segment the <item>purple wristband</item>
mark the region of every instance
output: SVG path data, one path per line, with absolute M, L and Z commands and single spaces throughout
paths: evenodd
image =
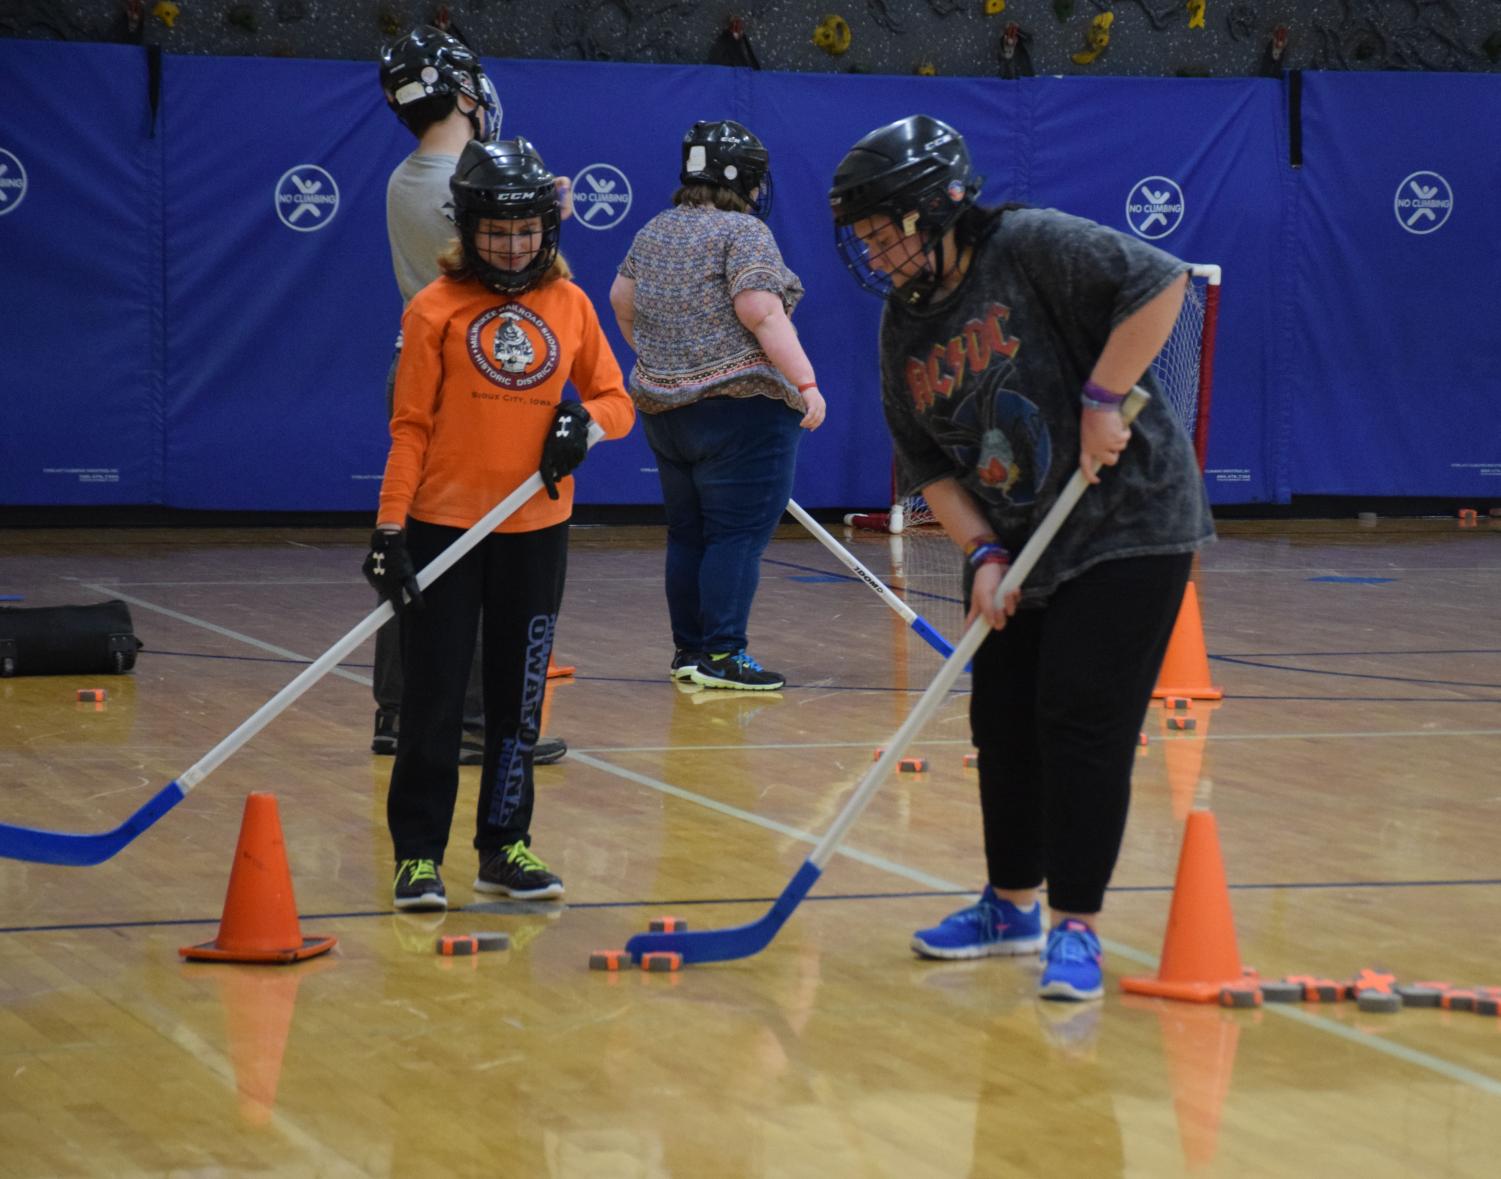
M 1114 393 L 1091 379 L 1084 384 L 1081 394 L 1081 402 L 1085 408 L 1099 410 L 1118 410 L 1128 395 Z

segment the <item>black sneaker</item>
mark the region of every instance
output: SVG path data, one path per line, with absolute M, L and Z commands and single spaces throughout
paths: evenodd
M 568 747 L 564 739 L 552 737 L 540 737 L 534 746 L 533 757 L 533 765 L 543 765 L 556 763 L 566 755 Z
M 447 905 L 445 888 L 436 863 L 430 859 L 408 859 L 397 863 L 393 894 L 393 906 L 400 911 L 446 910 Z
M 563 895 L 564 887 L 560 878 L 549 871 L 546 865 L 532 853 L 524 841 L 518 841 L 485 857 L 473 886 L 476 892 L 502 895 L 525 900 L 554 898 Z
M 782 675 L 763 669 L 743 648 L 740 652 L 705 655 L 690 672 L 693 682 L 705 687 L 757 691 L 774 691 L 784 687 L 785 679 Z
M 398 713 L 393 710 L 378 709 L 375 715 L 374 732 L 371 745 L 371 753 L 382 756 L 395 756 L 397 746 Z
M 675 680 L 685 680 L 690 679 L 694 669 L 704 656 L 702 652 L 681 648 L 676 648 L 670 668 L 670 677 Z

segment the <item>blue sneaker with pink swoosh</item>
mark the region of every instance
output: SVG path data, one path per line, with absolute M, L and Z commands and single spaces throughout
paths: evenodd
M 1044 943 L 1040 902 L 1023 911 L 997 895 L 988 883 L 976 903 L 949 915 L 938 926 L 916 931 L 910 946 L 920 956 L 939 959 L 967 959 L 998 955 L 1020 955 L 1038 952 Z

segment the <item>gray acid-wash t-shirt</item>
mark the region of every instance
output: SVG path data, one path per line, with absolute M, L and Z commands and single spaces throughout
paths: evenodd
M 423 288 L 439 276 L 437 260 L 456 236 L 449 183 L 459 160 L 455 155 L 412 153 L 390 175 L 387 188 L 387 222 L 393 268 L 404 306 Z
M 1004 544 L 1017 553 L 1078 468 L 1080 394 L 1112 329 L 1166 288 L 1188 266 L 1165 252 L 1094 222 L 1049 209 L 1015 209 L 1002 214 L 978 244 L 965 280 L 949 297 L 919 312 L 889 301 L 881 325 L 882 402 L 897 452 L 900 489 L 907 495 L 945 477 L 954 477 L 973 495 Z M 1132 438 L 1117 466 L 1104 470 L 1101 483 L 1089 488 L 1024 585 L 1023 601 L 1042 601 L 1061 583 L 1105 559 L 1190 552 L 1214 537 L 1212 518 L 1189 438 L 1149 372 L 1140 382 L 1154 397 L 1132 426 Z

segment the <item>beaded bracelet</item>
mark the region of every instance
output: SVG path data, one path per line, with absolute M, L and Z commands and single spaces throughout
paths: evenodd
M 1104 411 L 1117 410 L 1126 399 L 1126 394 L 1117 394 L 1092 380 L 1087 380 L 1081 392 L 1081 403 L 1085 409 Z
M 1009 564 L 1012 559 L 1011 552 L 998 543 L 992 541 L 980 544 L 972 552 L 968 553 L 966 558 L 970 567 L 977 570 L 982 566 L 988 564 Z
M 998 544 L 999 540 L 996 534 L 988 532 L 975 535 L 964 547 L 963 551 L 966 559 L 980 546 L 986 544 Z

